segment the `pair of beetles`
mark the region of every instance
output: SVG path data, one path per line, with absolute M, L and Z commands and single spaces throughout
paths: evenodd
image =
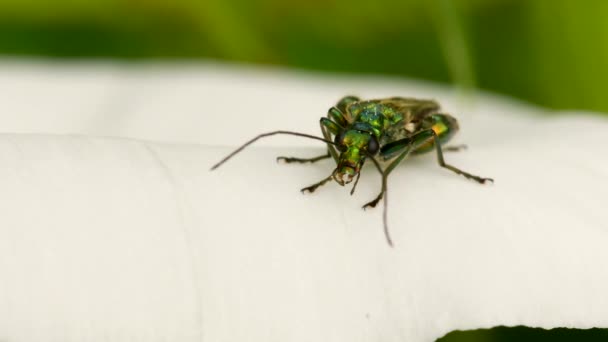
M 382 183 L 380 192 L 374 199 L 363 206 L 364 209 L 376 206 L 380 200 L 384 199 L 383 223 L 385 236 L 388 244 L 392 247 L 393 243 L 389 233 L 387 222 L 387 178 L 394 168 L 411 154 L 420 154 L 435 150 L 438 162 L 440 166 L 482 184 L 494 181 L 490 178 L 480 177 L 461 170 L 444 162 L 443 151 L 456 151 L 466 146 L 443 147 L 459 129 L 456 118 L 440 112 L 440 105 L 432 100 L 396 97 L 382 99 L 364 100 L 354 96 L 345 96 L 337 104 L 329 109 L 327 116 L 320 119 L 320 125 L 323 137 L 319 137 L 307 134 L 282 130 L 261 134 L 247 142 L 213 166 L 213 171 L 248 146 L 261 138 L 281 134 L 298 136 L 322 141 L 327 144 L 327 153 L 313 158 L 280 157 L 276 160 L 288 163 L 310 163 L 329 158 L 335 160 L 336 166 L 329 176 L 318 182 L 302 189 L 302 192 L 313 192 L 319 187 L 332 180 L 343 186 L 354 181 L 351 191 L 352 196 L 357 185 L 362 167 L 367 160 L 371 161 L 382 176 Z

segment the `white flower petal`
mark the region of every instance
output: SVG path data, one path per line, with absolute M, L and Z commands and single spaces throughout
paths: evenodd
M 306 341 L 432 341 L 452 330 L 508 325 L 586 328 L 608 326 L 608 270 L 608 216 L 605 207 L 608 194 L 607 119 L 578 113 L 544 117 L 540 109 L 481 94 L 474 105 L 460 105 L 448 90 L 412 82 L 321 76 L 317 77 L 279 72 L 262 73 L 211 65 L 182 67 L 161 66 L 124 68 L 120 65 L 51 66 L 4 62 L 0 79 L 0 125 L 6 133 L 68 133 L 82 136 L 2 134 L 0 142 L 0 339 L 15 341 L 51 340 Z M 388 248 L 382 232 L 381 208 L 365 211 L 359 207 L 376 196 L 381 181 L 373 167 L 366 167 L 354 197 L 333 182 L 304 197 L 298 190 L 328 176 L 334 167 L 329 160 L 312 165 L 276 165 L 276 155 L 312 156 L 325 152 L 317 142 L 292 137 L 272 139 L 249 148 L 213 173 L 208 168 L 232 149 L 218 145 L 235 146 L 261 132 L 284 128 L 315 134 L 318 120 L 338 97 L 348 92 L 368 97 L 398 95 L 436 98 L 461 121 L 462 132 L 454 143 L 467 143 L 469 150 L 444 155 L 447 162 L 472 173 L 496 179 L 494 185 L 482 186 L 438 167 L 433 154 L 409 159 L 389 177 L 389 225 L 396 247 Z M 99 138 L 91 135 L 112 135 L 131 139 Z

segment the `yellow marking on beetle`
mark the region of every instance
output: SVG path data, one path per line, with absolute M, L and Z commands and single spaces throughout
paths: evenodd
M 439 123 L 434 124 L 431 128 L 439 137 L 441 134 L 447 132 L 449 128 L 442 122 L 437 122 Z

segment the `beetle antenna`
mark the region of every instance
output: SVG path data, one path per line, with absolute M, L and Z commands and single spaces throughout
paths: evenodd
M 261 134 L 255 137 L 244 144 L 235 150 L 224 158 L 219 162 L 213 166 L 212 166 L 211 170 L 215 170 L 227 161 L 247 147 L 256 141 L 262 138 L 274 135 L 283 134 L 288 135 L 292 135 L 307 138 L 313 139 L 325 142 L 325 143 L 334 145 L 339 146 L 335 142 L 331 141 L 315 136 L 303 133 L 287 131 L 279 130 L 280 131 L 275 131 Z

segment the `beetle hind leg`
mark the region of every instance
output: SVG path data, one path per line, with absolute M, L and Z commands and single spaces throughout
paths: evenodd
M 442 147 L 443 151 L 446 152 L 457 152 L 465 150 L 469 149 L 468 148 L 468 146 L 464 144 L 460 144 L 462 145 L 456 145 L 452 146 Z
M 461 170 L 453 166 L 446 163 L 442 160 L 440 160 L 439 165 L 442 167 L 452 171 L 457 174 L 461 175 L 467 178 L 468 179 L 473 180 L 481 184 L 486 184 L 484 183 L 489 182 L 493 183 L 495 181 L 491 178 L 488 178 L 477 176 Z
M 432 135 L 432 139 L 434 139 L 435 143 L 436 150 L 438 163 L 441 167 L 448 169 L 455 173 L 463 176 L 468 179 L 473 180 L 481 184 L 484 184 L 488 182 L 494 182 L 493 178 L 487 178 L 474 175 L 464 171 L 451 165 L 446 163 L 443 157 L 442 148 L 438 141 L 437 135 L 431 130 L 429 130 Z

